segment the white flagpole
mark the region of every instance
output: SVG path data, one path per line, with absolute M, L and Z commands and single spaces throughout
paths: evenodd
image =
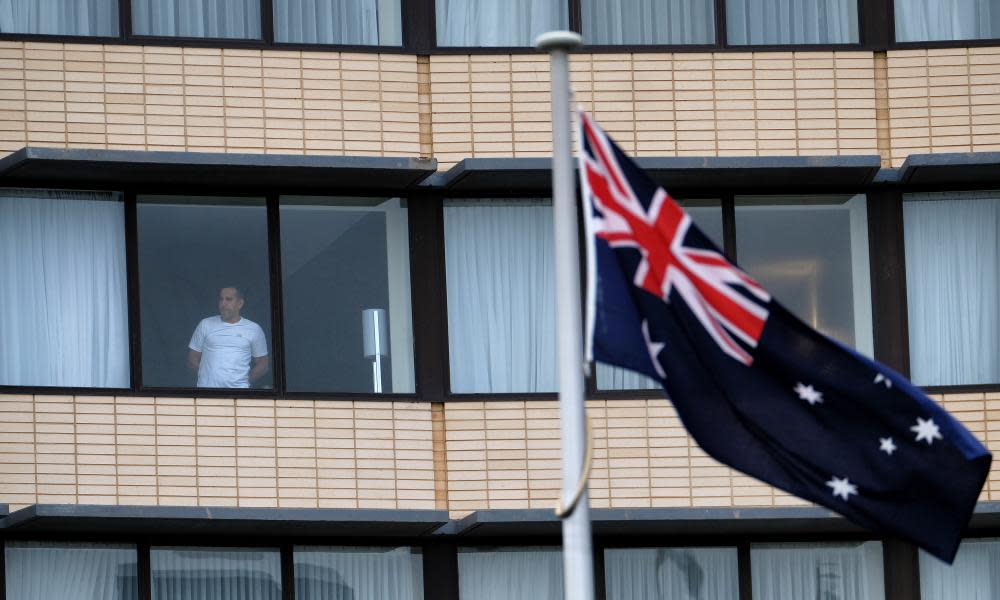
M 572 600 L 594 600 L 594 580 L 589 500 L 586 487 L 580 487 L 584 469 L 586 449 L 582 336 L 576 205 L 571 144 L 570 87 L 568 52 L 582 43 L 582 37 L 574 32 L 554 31 L 543 34 L 536 39 L 536 47 L 550 53 L 552 101 L 553 157 L 553 198 L 559 386 L 562 452 L 562 507 L 568 509 L 568 514 L 562 515 L 564 580 L 564 598 Z M 573 497 L 579 492 L 580 496 L 574 505 Z

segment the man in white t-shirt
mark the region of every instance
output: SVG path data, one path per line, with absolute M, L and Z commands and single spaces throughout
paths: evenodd
M 198 374 L 197 386 L 207 388 L 247 388 L 267 372 L 269 365 L 267 346 L 264 332 L 258 324 L 240 316 L 244 302 L 243 292 L 234 287 L 225 287 L 220 290 L 218 303 L 219 315 L 205 318 L 198 324 L 189 343 L 188 366 Z

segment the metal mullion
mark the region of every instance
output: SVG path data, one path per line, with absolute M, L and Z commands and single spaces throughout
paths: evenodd
M 124 207 L 126 258 L 126 293 L 129 346 L 130 378 L 130 390 L 134 392 L 142 389 L 142 361 L 139 274 L 138 241 L 138 220 L 137 197 L 134 191 L 126 191 L 123 198 Z
M 714 0 L 715 18 L 715 47 L 719 49 L 728 47 L 726 20 L 726 0 Z
M 581 0 L 563 0 L 568 2 L 568 26 L 570 30 L 582 34 L 582 4 Z M 585 39 L 583 43 L 587 43 Z
M 415 389 L 418 396 L 422 401 L 443 402 L 448 395 L 450 374 L 447 335 L 447 298 L 445 278 L 445 262 L 443 232 L 443 199 L 439 197 L 414 199 L 408 202 L 407 218 L 409 230 L 411 285 L 411 313 L 413 321 Z
M 149 542 L 143 542 L 136 545 L 137 557 L 137 576 L 138 600 L 152 600 L 152 584 L 150 546 Z
M 421 547 L 424 600 L 459 600 L 459 593 L 457 544 L 450 542 L 426 544 Z M 435 587 L 430 586 L 432 581 Z
M 268 262 L 270 278 L 271 326 L 271 357 L 272 391 L 277 395 L 283 395 L 286 390 L 285 369 L 284 335 L 281 250 L 280 213 L 280 196 L 275 193 L 271 193 L 266 196 L 267 227 L 268 237 Z
M 752 600 L 752 579 L 751 562 L 750 541 L 743 541 L 737 544 L 738 568 L 738 594 L 739 600 Z
M 273 0 L 261 0 L 260 9 L 261 7 L 261 38 L 267 46 L 273 46 L 275 41 L 274 31 L 273 8 Z
M 724 192 L 721 196 L 721 201 L 723 228 L 723 252 L 733 264 L 738 264 L 737 248 L 735 222 L 735 195 L 731 192 Z
M 281 577 L 281 594 L 282 600 L 295 600 L 294 561 L 294 545 L 290 543 L 286 543 L 281 545 L 279 549 L 280 553 Z
M 118 0 L 119 4 L 119 37 L 124 40 L 130 39 L 132 35 L 132 23 L 131 18 L 132 14 L 131 5 L 132 0 Z

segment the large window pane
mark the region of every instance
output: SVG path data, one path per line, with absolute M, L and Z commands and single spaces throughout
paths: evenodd
M 714 0 L 581 0 L 583 36 L 588 44 L 597 45 L 646 44 L 712 44 L 715 38 Z
M 557 390 L 557 371 L 555 363 L 555 316 L 552 209 L 549 200 L 450 200 L 445 203 L 444 214 L 451 392 L 460 393 L 552 392 Z
M 551 30 L 568 29 L 568 3 L 564 0 L 520 0 L 513 2 L 506 0 L 436 0 L 436 22 L 437 42 L 439 46 L 479 47 L 514 46 L 532 46 L 535 38 L 540 34 Z
M 277 549 L 163 547 L 150 549 L 152 600 L 281 600 L 281 581 L 280 556 Z
M 1000 4 L 995 0 L 941 0 L 929 2 L 924 0 L 894 0 L 895 37 L 897 41 L 904 42 L 947 40 L 987 39 L 1000 37 Z
M 261 15 L 260 0 L 131 0 L 133 34 L 144 35 L 177 37 L 261 39 Z
M 737 257 L 740 266 L 763 285 L 778 301 L 813 328 L 870 356 L 873 355 L 870 274 L 868 247 L 866 198 L 862 196 L 822 196 L 736 197 L 736 227 Z
M 738 561 L 736 548 L 643 548 L 639 549 L 608 549 L 604 552 L 607 600 L 734 600 L 739 597 Z
M 282 197 L 280 210 L 286 378 L 288 390 L 375 393 L 413 393 L 414 387 L 407 218 L 405 205 L 398 199 L 291 197 Z
M 134 546 L 96 543 L 27 542 L 9 541 L 5 543 L 6 600 L 134 600 L 138 599 L 137 584 L 137 554 Z
M 422 573 L 422 558 L 419 551 L 408 547 L 294 547 L 295 593 L 296 600 L 420 600 L 424 599 Z
M 128 388 L 129 384 L 129 362 L 126 293 L 124 208 L 120 198 L 113 193 L 7 189 L 0 191 L 0 288 L 0 385 Z
M 904 195 L 904 232 L 906 265 L 910 360 L 910 370 L 913 381 L 920 385 L 962 385 L 1000 383 L 1000 228 L 1000 191 L 909 194 Z
M 0 0 L 0 33 L 19 33 L 113 37 L 119 35 L 117 0 Z
M 773 600 L 790 600 L 835 598 L 839 600 L 881 600 L 885 597 L 882 549 L 880 542 L 859 542 L 855 543 L 813 545 L 803 544 L 764 544 L 751 546 L 752 597 Z
M 157 387 L 191 387 L 220 388 L 270 387 L 270 301 L 266 212 L 263 198 L 243 198 L 159 196 L 138 197 L 138 236 L 143 385 Z
M 505 548 L 460 548 L 458 555 L 459 581 L 459 595 L 462 600 L 563 600 L 563 582 L 562 555 L 559 548 L 509 547 Z
M 919 561 L 921 600 L 983 600 L 1000 598 L 1000 539 L 967 539 L 962 541 L 953 564 L 949 565 L 921 551 Z
M 791 3 L 781 0 L 726 0 L 726 27 L 728 42 L 735 45 L 812 44 L 838 44 L 859 42 L 857 0 L 799 0 Z
M 274 0 L 274 21 L 275 41 L 282 42 L 322 44 L 384 45 L 397 46 L 402 44 L 400 0 Z

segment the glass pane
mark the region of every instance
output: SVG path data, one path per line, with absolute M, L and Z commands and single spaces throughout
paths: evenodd
M 266 212 L 263 198 L 243 198 L 161 196 L 139 196 L 137 210 L 143 385 L 152 387 L 265 388 L 272 386 L 269 368 L 270 330 L 270 300 Z
M 871 542 L 814 545 L 804 544 L 764 544 L 751 546 L 751 561 L 752 597 L 773 600 L 800 600 L 805 598 L 849 600 L 884 600 L 883 560 L 881 542 Z
M 152 600 L 281 600 L 280 556 L 278 549 L 161 547 L 150 549 Z
M 737 548 L 643 548 L 639 549 L 608 549 L 604 552 L 607 600 L 736 600 L 739 595 Z
M 557 388 L 555 357 L 555 301 L 551 203 L 547 200 L 450 200 L 445 202 L 444 215 L 451 391 L 459 393 L 554 392 Z
M 712 44 L 715 37 L 714 0 L 581 0 L 583 36 L 587 43 L 593 45 L 648 44 L 678 45 L 687 44 Z
M 117 193 L 8 189 L 0 191 L 0 282 L 0 331 L 0 385 L 127 388 L 130 382 L 126 291 L 124 206 Z
M 822 196 L 736 197 L 736 227 L 737 257 L 740 266 L 763 285 L 778 301 L 811 327 L 870 356 L 873 352 L 870 275 L 868 246 L 866 200 L 864 196 Z
M 1000 37 L 1000 5 L 994 0 L 952 0 L 948 2 L 929 2 L 918 0 L 894 0 L 895 37 L 897 41 L 906 42 L 948 40 L 987 39 Z
M 799 0 L 795 2 L 786 2 L 782 0 L 726 0 L 726 30 L 729 43 L 735 45 L 810 44 L 842 44 L 859 42 L 857 0 Z
M 536 37 L 547 31 L 568 29 L 568 3 L 564 0 L 537 0 L 533 2 L 510 2 L 506 0 L 435 0 L 437 42 L 439 46 L 478 47 L 532 46 Z
M 137 35 L 165 36 L 170 37 L 261 39 L 261 15 L 260 0 L 132 0 L 133 33 Z
M 113 37 L 119 35 L 118 4 L 117 0 L 61 0 L 57 1 L 27 0 L 0 0 L 0 33 L 19 33 Z
M 910 369 L 913 381 L 919 385 L 963 385 L 1000 383 L 1000 264 L 1000 191 L 980 192 L 948 192 L 904 195 L 904 231 L 910 359 Z
M 137 582 L 137 553 L 134 546 L 96 543 L 60 543 L 7 541 L 5 546 L 6 600 L 134 600 L 138 599 Z
M 376 45 L 397 46 L 402 45 L 400 0 L 274 0 L 274 28 L 276 42 L 327 44 Z
M 420 600 L 424 599 L 422 574 L 422 558 L 419 550 L 406 547 L 298 547 L 294 548 L 295 596 L 297 600 Z
M 414 389 L 412 324 L 411 320 L 408 231 L 405 204 L 398 199 L 293 197 L 281 197 L 280 222 L 287 384 L 289 390 L 376 393 L 412 393 Z
M 1000 597 L 1000 539 L 967 539 L 962 541 L 953 564 L 949 565 L 921 551 L 919 562 L 921 593 L 921 600 L 940 600 L 991 599 Z
M 459 582 L 459 595 L 462 600 L 563 600 L 563 570 L 562 555 L 559 548 L 517 547 L 501 548 L 460 548 L 458 554 Z

